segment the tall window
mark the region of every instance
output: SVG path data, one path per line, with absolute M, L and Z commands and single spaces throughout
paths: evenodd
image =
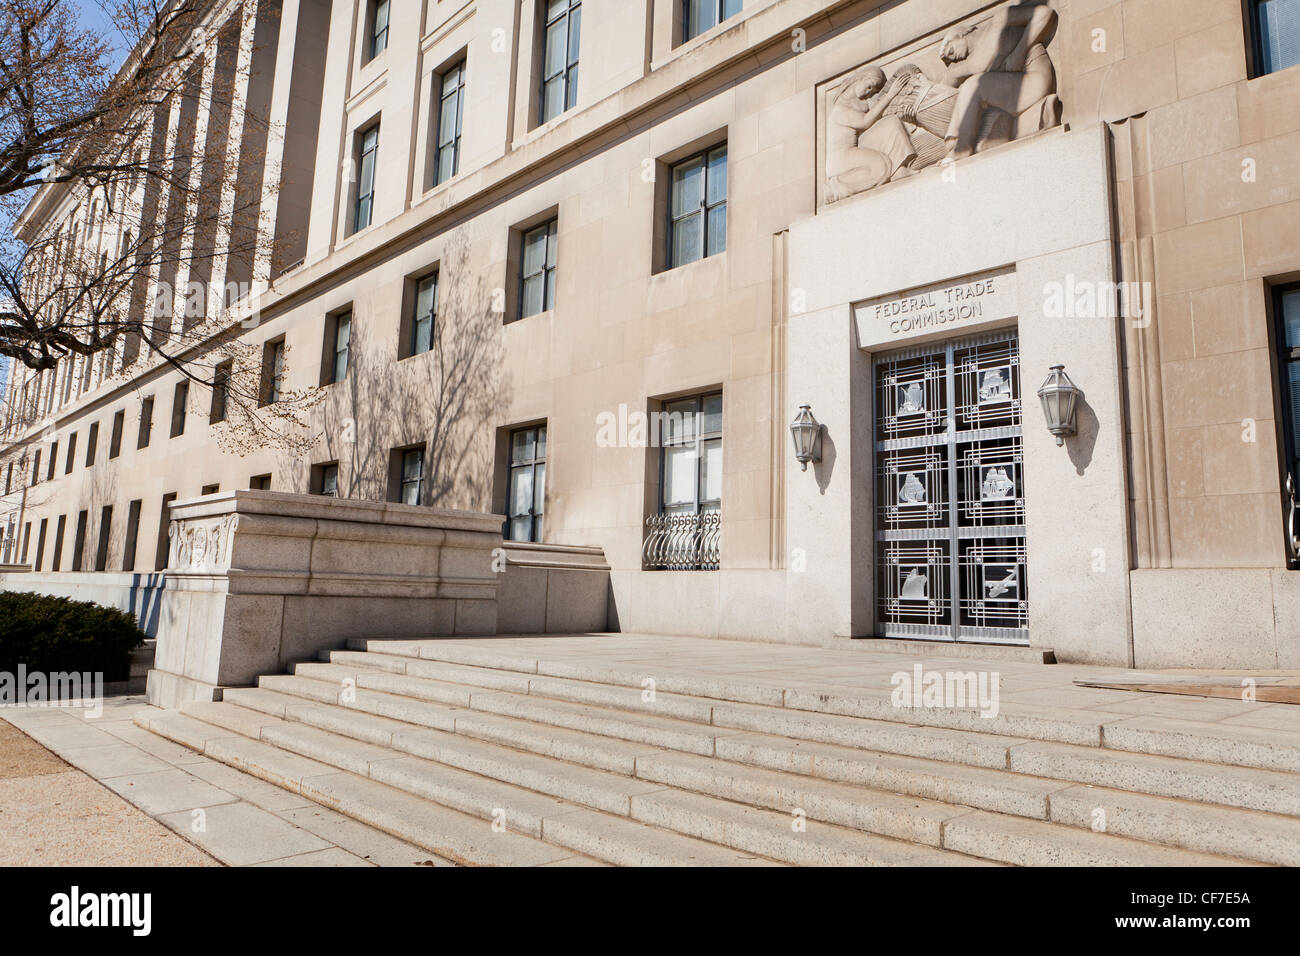
M 137 448 L 143 448 L 148 446 L 151 438 L 152 417 L 154 404 L 154 398 L 151 396 L 144 399 L 142 403 L 137 444 Z
M 505 538 L 512 541 L 538 542 L 542 541 L 545 495 L 547 427 L 545 425 L 517 430 L 510 434 L 510 464 Z
M 34 452 L 33 459 L 33 465 L 31 477 L 29 484 L 34 486 L 39 482 L 40 478 L 41 448 L 37 448 Z
M 719 23 L 740 12 L 743 0 L 683 0 L 683 43 L 711 29 Z
M 328 344 L 330 359 L 327 383 L 337 383 L 343 381 L 346 376 L 349 364 L 352 316 L 351 311 L 335 315 L 329 324 L 332 328 L 331 340 Z
M 117 411 L 114 416 L 110 440 L 109 459 L 114 459 L 120 454 L 122 437 L 124 428 L 125 411 Z
M 405 504 L 418 505 L 423 503 L 424 487 L 424 447 L 400 450 L 398 482 L 398 500 Z
M 558 219 L 551 220 L 525 233 L 522 243 L 522 269 L 521 318 L 540 313 L 554 308 L 556 284 L 557 243 Z
M 48 518 L 41 518 L 39 528 L 37 546 L 34 565 L 34 570 L 38 571 L 42 570 L 43 558 L 47 536 L 48 522 Z
M 1300 64 L 1300 0 L 1251 0 L 1252 24 L 1255 48 L 1256 74 L 1261 75 L 1289 68 Z
M 670 269 L 725 251 L 726 245 L 727 175 L 727 148 L 725 144 L 690 158 L 674 166 L 671 172 L 669 251 Z
M 283 338 L 264 344 L 262 376 L 262 404 L 270 404 L 280 401 L 283 395 L 285 366 L 285 342 Z
M 354 232 L 369 227 L 372 221 L 375 184 L 375 167 L 378 147 L 379 125 L 376 123 L 358 135 L 356 165 L 357 163 L 358 188 L 354 218 Z
M 57 522 L 51 562 L 51 571 L 61 571 L 62 554 L 64 547 L 64 543 L 66 524 L 66 515 L 59 515 Z M 81 551 L 84 546 L 85 525 L 87 512 L 83 511 L 79 513 L 77 530 L 74 537 L 74 547 L 72 571 L 81 571 Z
M 89 429 L 86 450 L 85 465 L 89 467 L 94 465 L 95 458 L 97 450 L 97 445 L 99 426 L 99 422 L 91 424 Z
M 58 443 L 55 442 L 51 444 L 48 460 L 46 480 L 51 480 L 55 477 L 57 461 Z
M 540 102 L 540 123 L 548 122 L 574 106 L 576 102 L 580 38 L 581 10 L 580 0 L 543 0 L 545 12 Z
M 102 506 L 95 561 L 94 571 L 106 571 L 111 536 L 112 516 L 113 510 L 112 506 Z
M 438 292 L 438 273 L 434 272 L 417 281 L 414 299 L 414 312 L 411 323 L 410 355 L 418 355 L 432 350 L 434 326 L 436 319 Z
M 233 361 L 225 361 L 217 365 L 214 369 L 210 415 L 210 423 L 214 424 L 225 420 L 227 416 L 227 410 L 230 382 L 233 371 Z
M 75 464 L 75 456 L 77 441 L 77 434 L 74 432 L 69 435 L 66 455 L 65 474 L 69 474 L 73 471 Z
M 175 386 L 172 413 L 170 436 L 173 438 L 183 434 L 185 426 L 188 396 L 188 382 L 182 381 Z
M 438 108 L 437 135 L 435 155 L 434 184 L 441 184 L 458 173 L 464 99 L 465 62 L 463 60 L 440 75 L 441 91 Z
M 660 512 L 664 514 L 694 514 L 720 511 L 722 484 L 722 393 L 713 393 L 664 403 L 660 420 L 661 450 Z
M 390 0 L 372 0 L 370 7 L 370 24 L 367 51 L 367 60 L 372 59 L 385 50 L 388 41 L 390 5 Z
M 127 528 L 124 545 L 122 564 L 122 571 L 134 571 L 135 563 L 138 540 L 139 523 L 142 506 L 142 499 L 134 499 L 129 504 L 127 523 Z

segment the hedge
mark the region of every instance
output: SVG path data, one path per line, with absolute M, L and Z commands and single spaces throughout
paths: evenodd
M 21 663 L 28 672 L 100 672 L 105 682 L 126 680 L 129 676 L 131 650 L 143 643 L 145 636 L 130 614 L 94 603 L 32 593 L 0 592 L 0 672 L 16 673 Z

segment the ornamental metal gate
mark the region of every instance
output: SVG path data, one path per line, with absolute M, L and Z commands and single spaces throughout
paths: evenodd
M 1017 333 L 1006 331 L 976 338 L 926 346 L 884 356 L 876 362 L 876 515 L 877 635 L 888 637 L 1015 644 L 1028 644 L 1020 371 Z

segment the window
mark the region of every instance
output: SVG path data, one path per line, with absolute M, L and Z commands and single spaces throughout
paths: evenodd
M 547 428 L 543 426 L 514 430 L 510 436 L 510 463 L 507 506 L 507 520 L 504 535 L 508 541 L 538 542 L 542 541 L 545 494 Z
M 114 459 L 120 454 L 121 442 L 124 426 L 125 411 L 117 411 L 114 416 L 110 442 L 109 459 Z
M 30 484 L 34 486 L 40 481 L 40 474 L 41 449 L 37 447 L 34 451 L 33 463 L 33 467 Z
M 1251 0 L 1252 26 L 1254 37 L 1256 75 L 1262 75 L 1286 69 L 1300 64 L 1300 0 Z
M 358 135 L 356 168 L 357 166 L 358 186 L 355 210 L 353 231 L 359 231 L 369 226 L 372 221 L 375 184 L 375 166 L 377 154 L 379 125 L 375 124 Z
M 337 461 L 314 466 L 313 493 L 324 496 L 333 497 L 338 497 L 338 484 L 339 470 Z
M 42 518 L 40 522 L 34 568 L 35 571 L 42 571 L 43 558 L 47 534 L 48 519 Z
M 127 529 L 124 546 L 122 565 L 122 571 L 134 571 L 135 561 L 138 539 L 139 523 L 142 506 L 142 499 L 136 499 L 129 502 Z
M 164 494 L 161 504 L 155 561 L 155 571 L 163 571 L 167 567 L 169 555 L 169 511 L 171 503 L 178 497 L 176 492 Z
M 86 553 L 86 524 L 91 512 L 83 511 L 77 511 L 77 532 L 73 537 L 73 571 L 81 571 L 83 558 Z
M 14 465 L 13 461 L 11 461 L 6 465 L 5 488 L 4 494 L 6 495 L 11 494 Z
M 175 386 L 172 410 L 170 437 L 174 438 L 184 434 L 188 394 L 188 382 L 182 381 Z
M 556 287 L 557 239 L 558 219 L 553 219 L 525 233 L 522 240 L 522 262 L 521 319 L 554 308 Z
M 431 352 L 438 304 L 438 273 L 434 272 L 418 280 L 415 287 L 414 308 L 411 324 L 410 356 Z
M 49 571 L 59 571 L 64 561 L 64 533 L 68 527 L 68 515 L 59 515 L 59 524 L 55 524 L 55 549 L 49 557 Z
M 77 440 L 77 436 L 75 432 L 69 435 L 66 455 L 65 474 L 69 474 L 73 471 L 75 464 L 75 455 Z
M 97 450 L 97 444 L 99 424 L 97 422 L 91 424 L 89 429 L 86 452 L 85 463 L 86 467 L 93 466 Z
M 434 166 L 434 185 L 442 184 L 458 173 L 463 114 L 465 62 L 463 60 L 436 77 L 442 86 L 438 104 Z
M 389 25 L 390 0 L 372 0 L 370 7 L 367 54 L 367 60 L 373 59 L 385 50 L 387 46 Z
M 152 418 L 154 398 L 151 396 L 144 399 L 142 403 L 137 445 L 137 449 L 149 446 L 151 434 Z
M 543 0 L 544 7 L 543 42 L 543 56 L 541 64 L 540 123 L 547 123 L 575 105 L 577 91 L 581 13 L 581 0 Z
M 50 448 L 50 453 L 48 458 L 46 480 L 51 480 L 55 477 L 57 461 L 58 446 L 58 442 L 52 442 Z
M 396 500 L 404 504 L 417 505 L 423 504 L 424 490 L 424 447 L 402 449 L 395 451 L 398 467 L 396 487 Z
M 112 514 L 113 510 L 112 506 L 102 506 L 95 562 L 95 571 L 106 571 L 111 534 Z
M 727 173 L 727 148 L 725 144 L 687 159 L 671 168 L 671 184 L 669 244 L 668 256 L 670 269 L 725 251 L 726 245 Z
M 711 29 L 723 21 L 739 13 L 742 7 L 742 0 L 683 0 L 683 43 Z
M 327 336 L 325 357 L 326 363 L 324 384 L 338 383 L 344 380 L 349 366 L 352 314 L 348 311 L 329 317 L 326 322 Z
M 205 496 L 218 493 L 220 489 L 219 483 L 213 483 L 202 486 L 200 494 L 201 496 Z
M 233 371 L 233 361 L 225 361 L 217 365 L 214 369 L 210 415 L 210 424 L 226 421 L 230 382 Z
M 272 475 L 269 473 L 264 475 L 254 476 L 250 479 L 250 490 L 271 490 L 271 485 Z
M 31 521 L 25 522 L 23 537 L 23 541 L 20 561 L 25 564 L 28 559 L 31 530 Z
M 262 385 L 262 406 L 280 401 L 283 395 L 285 364 L 285 340 L 281 338 L 265 344 L 263 352 Z
M 722 479 L 722 396 L 721 392 L 665 402 L 660 417 L 661 439 L 661 477 L 660 512 L 667 514 L 693 514 L 720 510 Z

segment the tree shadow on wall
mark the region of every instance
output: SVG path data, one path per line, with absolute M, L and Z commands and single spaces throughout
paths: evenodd
M 512 394 L 505 370 L 501 314 L 492 310 L 493 291 L 482 277 L 485 270 L 473 268 L 467 243 L 454 243 L 441 260 L 431 351 L 399 359 L 399 340 L 409 339 L 409 316 L 389 342 L 377 340 L 374 319 L 354 314 L 350 332 L 349 367 L 344 381 L 328 388 L 328 394 L 314 416 L 319 422 L 325 461 L 339 461 L 339 496 L 377 501 L 392 498 L 397 466 L 392 450 L 421 445 L 425 450 L 423 504 L 447 508 L 490 511 L 495 448 L 494 422 L 509 404 Z M 306 487 L 307 475 L 296 474 L 295 487 Z M 405 311 L 413 311 L 412 295 L 403 295 Z M 299 457 L 292 465 L 300 470 L 309 466 Z

